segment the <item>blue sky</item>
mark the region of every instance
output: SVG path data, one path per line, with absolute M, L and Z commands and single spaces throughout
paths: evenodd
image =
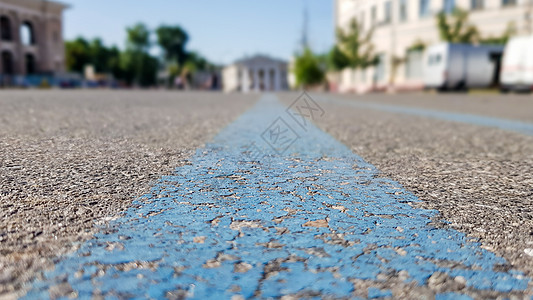
M 125 38 L 125 28 L 139 21 L 143 22 L 153 29 L 161 24 L 180 24 L 191 36 L 188 49 L 197 51 L 216 63 L 229 63 L 243 56 L 258 53 L 266 54 L 288 60 L 298 47 L 303 25 L 303 9 L 307 5 L 309 17 L 309 38 L 311 47 L 316 51 L 321 52 L 327 51 L 334 41 L 333 6 L 332 0 L 163 0 L 62 0 L 72 6 L 65 13 L 65 39 L 72 39 L 80 35 L 88 38 L 101 37 L 107 45 L 113 44 L 123 47 Z

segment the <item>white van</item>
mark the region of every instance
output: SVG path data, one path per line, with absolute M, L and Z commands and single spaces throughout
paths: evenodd
M 506 92 L 510 90 L 519 91 L 526 91 L 531 92 L 533 88 L 533 35 L 531 36 L 523 36 L 511 38 L 505 48 L 500 78 L 501 80 L 501 88 L 502 92 Z
M 445 43 L 441 43 L 428 48 L 426 52 L 424 70 L 424 83 L 426 88 L 434 88 L 440 90 L 454 89 L 463 88 L 465 85 L 465 69 L 466 67 L 464 58 L 467 45 Z
M 424 69 L 424 83 L 426 88 L 434 88 L 440 90 L 464 90 L 470 88 L 479 88 L 488 87 L 498 83 L 498 78 L 500 58 L 504 48 L 503 46 L 485 45 L 453 44 L 451 43 L 442 43 L 427 48 Z

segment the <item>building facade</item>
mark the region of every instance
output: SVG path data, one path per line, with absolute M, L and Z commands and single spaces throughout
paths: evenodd
M 222 76 L 223 90 L 227 92 L 239 91 L 243 92 L 256 91 L 279 91 L 288 89 L 287 76 L 287 62 L 262 55 L 257 55 L 252 57 L 241 59 L 230 65 L 225 67 L 222 71 Z
M 62 15 L 66 5 L 56 2 L 44 0 L 0 0 L 0 74 L 4 79 L 12 77 L 39 74 L 53 74 L 65 71 L 65 52 L 63 38 L 63 24 Z
M 451 12 L 456 7 L 469 11 L 469 22 L 476 26 L 483 38 L 501 36 L 509 26 L 514 26 L 518 35 L 533 34 L 533 0 L 335 0 L 335 23 L 337 28 L 345 29 L 354 17 L 361 24 L 363 31 L 374 29 L 372 41 L 376 53 L 379 59 L 379 64 L 364 70 L 357 70 L 346 69 L 334 76 L 340 92 L 364 92 L 372 90 L 394 89 L 398 90 L 419 89 L 423 87 L 422 78 L 424 59 L 424 51 L 413 46 L 419 45 L 430 46 L 440 42 L 439 33 L 437 27 L 436 16 L 440 11 Z

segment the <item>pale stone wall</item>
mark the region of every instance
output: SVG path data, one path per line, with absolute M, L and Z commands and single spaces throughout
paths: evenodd
M 231 65 L 226 67 L 222 70 L 222 78 L 223 90 L 226 92 L 231 92 L 239 90 L 239 83 L 240 83 L 238 75 L 238 67 L 235 65 Z
M 342 81 L 339 85 L 339 91 L 347 91 L 364 92 L 370 89 L 382 89 L 391 88 L 391 59 L 393 55 L 405 59 L 407 49 L 419 40 L 428 46 L 440 42 L 435 16 L 443 8 L 444 0 L 429 0 L 429 15 L 420 17 L 420 6 L 421 0 L 406 0 L 407 6 L 407 20 L 400 20 L 400 0 L 336 0 L 335 5 L 335 23 L 337 27 L 346 28 L 352 18 L 356 18 L 363 23 L 364 30 L 369 30 L 372 26 L 372 7 L 376 7 L 375 29 L 372 40 L 376 53 L 382 54 L 385 64 L 384 68 L 385 74 L 381 79 L 375 80 L 376 68 L 369 68 L 366 72 L 366 80 L 361 82 L 360 70 L 355 70 L 356 76 L 349 76 L 343 73 L 353 73 L 352 69 L 343 71 Z M 480 10 L 471 10 L 471 0 L 455 0 L 456 6 L 470 11 L 470 22 L 476 25 L 484 37 L 501 35 L 506 29 L 510 22 L 514 23 L 519 35 L 533 33 L 533 22 L 528 21 L 527 14 L 533 12 L 533 0 L 517 0 L 517 5 L 502 7 L 502 0 L 484 0 L 485 7 Z M 407 78 L 406 73 L 406 64 L 404 63 L 397 68 L 395 79 L 395 87 L 399 89 L 415 89 L 422 88 L 422 78 Z M 385 5 L 388 1 L 392 2 L 392 18 L 388 24 L 384 24 L 385 16 Z
M 56 73 L 65 71 L 65 54 L 62 23 L 63 25 L 62 13 L 66 6 L 57 2 L 37 0 L 0 0 L 0 18 L 7 18 L 11 38 L 7 39 L 0 37 L 0 74 L 6 74 L 11 67 L 14 75 L 26 75 L 28 72 L 28 56 L 32 56 L 35 62 L 33 69 L 33 73 Z M 29 45 L 23 44 L 21 33 L 21 28 L 25 23 L 30 24 L 33 31 L 33 35 L 34 43 Z M 3 66 L 11 61 L 12 66 Z M 11 59 L 4 58 L 9 56 Z

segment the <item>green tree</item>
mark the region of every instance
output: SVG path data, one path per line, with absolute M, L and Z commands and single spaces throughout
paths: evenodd
M 98 37 L 90 43 L 89 47 L 91 59 L 90 60 L 96 71 L 100 73 L 111 73 L 110 63 L 112 52 L 111 54 L 111 49 L 107 48 Z
M 124 78 L 129 84 L 136 84 L 144 87 L 154 85 L 157 79 L 158 61 L 149 54 L 150 46 L 150 31 L 144 24 L 140 23 L 126 29 L 127 33 L 127 37 L 126 50 L 123 54 L 121 60 L 121 68 L 125 71 Z
M 147 52 L 150 47 L 150 31 L 147 26 L 142 23 L 138 23 L 133 26 L 126 29 L 127 33 L 127 48 L 134 51 L 143 52 Z
M 162 25 L 156 29 L 157 40 L 158 44 L 164 52 L 165 60 L 169 62 L 175 61 L 180 65 L 184 63 L 187 58 L 186 44 L 187 44 L 189 37 L 185 30 L 178 26 L 170 26 Z
M 92 59 L 91 55 L 88 41 L 81 37 L 79 37 L 74 40 L 65 42 L 66 60 L 66 67 L 68 71 L 73 72 L 83 73 L 84 69 L 86 65 L 91 63 Z
M 347 30 L 343 30 L 339 27 L 336 32 L 338 49 L 343 53 L 349 67 L 354 68 L 360 67 L 362 68 L 366 68 L 377 63 L 377 58 L 374 52 L 374 47 L 371 41 L 373 29 L 369 30 L 365 33 L 360 25 L 354 17 L 350 22 Z M 339 67 L 343 65 L 342 64 L 337 66 Z
M 502 34 L 502 35 L 496 37 L 490 36 L 485 38 L 481 38 L 480 40 L 480 44 L 504 45 L 507 43 L 510 38 L 511 37 L 517 33 L 516 25 L 514 22 L 510 22 L 505 30 Z
M 350 61 L 349 59 L 339 47 L 338 45 L 335 45 L 330 51 L 327 55 L 327 59 L 328 69 L 330 69 L 334 71 L 339 71 L 349 66 L 350 66 Z
M 112 46 L 114 47 L 109 48 L 109 56 L 107 61 L 108 65 L 108 72 L 110 72 L 114 77 L 118 79 L 122 79 L 124 75 L 124 71 L 121 66 L 120 62 L 121 52 L 116 46 Z
M 294 70 L 293 70 L 295 77 L 297 86 L 305 88 L 311 86 L 320 84 L 324 82 L 325 76 L 324 70 L 321 68 L 319 60 L 308 47 L 300 55 L 296 56 L 294 64 Z
M 469 23 L 469 16 L 468 12 L 459 8 L 455 8 L 451 15 L 442 11 L 436 16 L 437 20 L 437 25 L 440 37 L 444 41 L 452 43 L 469 43 L 471 44 L 479 41 L 479 31 L 475 26 Z

